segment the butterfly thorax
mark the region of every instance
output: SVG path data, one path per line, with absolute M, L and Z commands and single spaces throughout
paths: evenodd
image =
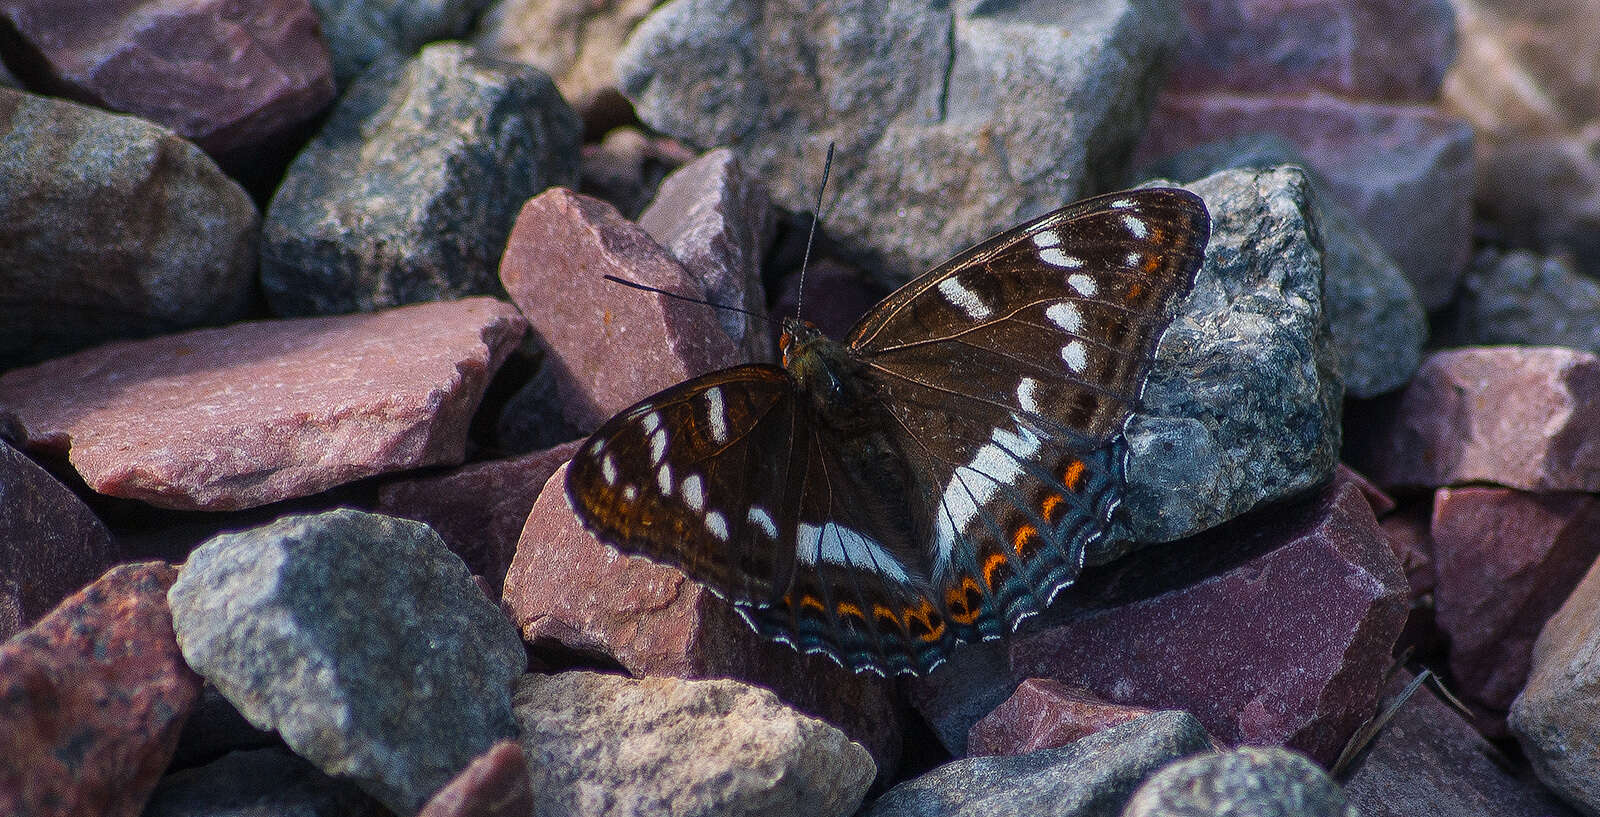
M 800 391 L 808 397 L 818 419 L 837 431 L 849 431 L 858 427 L 866 419 L 868 395 L 862 392 L 866 382 L 857 376 L 860 364 L 844 345 L 827 337 L 820 329 L 811 323 L 797 318 L 785 318 L 779 344 L 784 367 L 795 381 Z

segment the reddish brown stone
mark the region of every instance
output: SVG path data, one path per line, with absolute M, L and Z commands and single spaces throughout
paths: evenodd
M 67 595 L 88 584 L 111 565 L 114 555 L 110 532 L 80 499 L 43 469 L 0 438 L 0 641 L 31 625 Z
M 1089 735 L 1156 711 L 1142 707 L 1113 704 L 1085 689 L 1069 687 L 1050 679 L 1029 678 L 1023 681 L 1011 697 L 972 727 L 967 737 L 967 755 L 1017 755 L 1066 745 Z
M 1439 352 L 1428 357 L 1402 395 L 1393 416 L 1377 424 L 1371 439 L 1362 442 L 1356 455 L 1364 472 L 1384 487 L 1436 487 L 1481 481 L 1532 491 L 1600 491 L 1600 358 L 1585 352 L 1556 347 L 1470 347 Z
M 793 706 L 828 721 L 868 748 L 878 764 L 880 777 L 891 778 L 898 763 L 901 734 L 891 683 L 872 675 L 857 675 L 820 656 L 802 656 L 789 647 L 759 638 L 728 604 L 675 568 L 622 554 L 598 541 L 581 526 L 567 499 L 564 466 L 551 477 L 530 515 L 506 581 L 502 604 L 529 643 L 605 655 L 634 675 L 691 678 L 729 677 L 768 687 Z
M 634 402 L 690 377 L 739 362 L 737 350 L 717 322 L 715 310 L 662 295 L 625 288 L 603 278 L 607 273 L 638 283 L 697 298 L 705 298 L 699 282 L 638 226 L 622 218 L 613 206 L 557 187 L 529 200 L 519 215 L 501 263 L 501 280 L 561 369 L 556 388 L 567 422 L 588 432 Z
M 1437 624 L 1449 638 L 1453 691 L 1475 707 L 1480 730 L 1492 737 L 1505 736 L 1503 716 L 1526 681 L 1533 645 L 1546 620 L 1557 610 L 1588 567 L 1600 556 L 1600 499 L 1586 493 L 1542 495 L 1491 487 L 1469 487 L 1436 492 L 1431 529 L 1438 581 L 1435 598 Z
M 1359 472 L 1341 462 L 1336 465 L 1334 478 L 1335 482 L 1348 482 L 1358 488 L 1371 507 L 1375 516 L 1381 520 L 1396 508 L 1396 502 Z
M 525 817 L 534 813 L 535 807 L 527 762 L 521 746 L 514 741 L 501 741 L 477 758 L 448 784 L 431 798 L 416 817 Z
M 510 305 L 484 297 L 431 303 L 371 314 L 246 323 L 139 341 L 113 343 L 0 376 L 0 403 L 12 409 L 25 429 L 27 448 L 66 454 L 93 490 L 175 509 L 233 510 L 306 495 L 377 473 L 461 461 L 469 421 L 492 374 L 525 331 L 525 323 Z
M 1015 639 L 1009 647 L 1013 677 L 1046 677 L 1085 688 L 1116 703 L 1190 711 L 1222 742 L 1287 745 L 1329 764 L 1354 729 L 1369 716 L 1406 613 L 1406 583 L 1366 501 L 1352 484 L 1334 485 L 1316 500 L 1259 521 L 1247 519 L 1152 553 L 1167 564 L 1186 561 L 1193 572 L 1207 556 L 1237 543 L 1257 543 L 1254 556 L 1238 564 L 1223 564 L 1206 577 L 1155 596 L 1085 613 L 1072 621 Z
M 1158 100 L 1135 160 L 1137 164 L 1204 143 L 1262 132 L 1276 133 L 1295 145 L 1333 194 L 1394 260 L 1414 286 L 1425 308 L 1436 309 L 1449 301 L 1470 257 L 1473 133 L 1465 123 L 1428 106 L 1356 101 L 1323 94 L 1271 96 L 1252 94 L 1164 92 Z
M 23 81 L 44 91 L 159 122 L 217 155 L 280 137 L 317 114 L 334 96 L 332 66 L 315 11 L 306 0 L 237 3 L 226 0 L 101 0 L 63 4 L 54 0 L 3 0 L 0 10 L 27 44 L 28 59 L 17 70 Z
M 1400 509 L 1379 521 L 1380 525 L 1407 578 L 1413 601 L 1433 593 L 1437 581 L 1436 577 L 1432 542 L 1429 529 L 1431 522 L 1431 505 L 1418 502 Z
M 198 697 L 202 680 L 184 664 L 173 630 L 165 596 L 178 571 L 162 562 L 121 565 L 60 605 L 35 626 L 0 645 L 0 813 L 20 815 L 96 815 L 136 817 L 171 757 L 182 725 Z
M 437 531 L 453 552 L 462 557 L 474 574 L 481 575 L 488 583 L 491 598 L 498 598 L 529 511 L 551 474 L 572 457 L 581 441 L 573 441 L 548 449 L 508 459 L 470 464 L 444 474 L 392 482 L 381 487 L 375 512 L 424 522 Z

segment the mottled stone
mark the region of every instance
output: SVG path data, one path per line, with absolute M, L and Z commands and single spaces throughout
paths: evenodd
M 1600 765 L 1600 561 L 1591 567 L 1557 612 L 1547 621 L 1534 646 L 1531 669 L 1525 687 L 1512 705 L 1508 724 L 1541 781 L 1586 815 L 1600 814 L 1600 779 L 1594 772 Z
M 165 563 L 149 562 L 119 566 L 71 597 L 29 629 L 0 644 L 0 813 L 38 817 L 90 815 L 136 817 L 171 757 L 181 726 L 198 696 L 201 680 L 185 665 L 174 637 L 165 595 L 177 572 Z
M 1172 760 L 1210 748 L 1205 730 L 1189 713 L 1165 710 L 1098 732 L 1069 745 L 1016 756 L 976 757 L 953 761 L 894 787 L 872 804 L 863 817 L 1082 817 L 1116 814 L 1141 782 Z
M 1600 499 L 1588 494 L 1534 494 L 1494 487 L 1465 487 L 1439 490 L 1435 495 L 1431 532 L 1437 580 L 1435 604 L 1438 627 L 1450 638 L 1451 690 L 1478 710 L 1480 730 L 1493 737 L 1504 736 L 1503 715 L 1526 681 L 1533 645 L 1546 619 L 1556 611 L 1588 567 L 1600 557 Z
M 665 4 L 638 25 L 615 61 L 620 85 L 646 124 L 694 146 L 731 145 L 748 171 L 771 186 L 775 201 L 797 212 L 814 207 L 817 179 L 829 143 L 837 143 L 828 213 L 829 232 L 883 285 L 896 284 L 990 234 L 1104 187 L 1116 174 L 1138 134 L 1180 27 L 1176 0 L 1079 0 L 1001 11 L 983 3 L 932 4 L 918 0 L 847 0 L 818 15 L 808 0 L 678 0 Z
M 672 139 L 656 136 L 648 136 L 634 127 L 625 126 L 612 129 L 600 142 L 583 145 L 579 193 L 612 203 L 625 217 L 635 218 L 642 212 L 665 176 L 683 165 L 695 160 L 700 155 Z
M 116 553 L 109 530 L 79 498 L 42 468 L 0 438 L 0 641 L 32 625 L 63 598 L 94 580 L 113 563 Z
M 389 482 L 380 488 L 375 512 L 424 522 L 433 528 L 474 573 L 487 579 L 494 598 L 498 598 L 528 514 L 548 478 L 575 453 L 580 441 L 573 441 L 556 447 L 513 458 L 469 464 L 447 473 Z
M 802 656 L 789 647 L 760 638 L 725 602 L 675 568 L 622 554 L 596 540 L 574 516 L 565 489 L 565 466 L 550 479 L 531 512 L 506 581 L 502 604 L 536 652 L 542 646 L 557 645 L 567 651 L 604 655 L 635 676 L 722 677 L 738 679 L 769 688 L 801 710 L 830 722 L 870 750 L 882 775 L 892 776 L 900 758 L 901 730 L 892 685 L 877 676 L 853 674 L 820 655 Z
M 1462 281 L 1462 288 L 1444 324 L 1443 342 L 1448 345 L 1479 345 L 1502 344 L 1564 346 L 1600 354 L 1600 281 L 1579 273 L 1571 256 L 1542 256 L 1524 251 L 1499 252 L 1488 250 L 1479 253 Z
M 254 727 L 212 684 L 205 684 L 189 718 L 185 721 L 169 769 L 184 769 L 208 764 L 231 753 L 280 746 L 281 742 L 274 733 Z
M 1302 754 L 1275 747 L 1243 747 L 1229 752 L 1198 755 L 1167 765 L 1141 786 L 1121 813 L 1123 817 L 1358 817 L 1358 811 L 1349 803 L 1338 785 L 1322 769 Z
M 655 198 L 639 217 L 638 225 L 667 250 L 693 275 L 699 278 L 708 301 L 745 310 L 713 310 L 716 318 L 745 361 L 774 362 L 773 345 L 767 333 L 766 296 L 762 284 L 762 260 L 773 239 L 775 216 L 763 184 L 743 172 L 731 149 L 716 148 L 664 178 Z
M 527 202 L 518 218 L 500 268 L 506 290 L 530 321 L 534 334 L 553 358 L 556 393 L 566 422 L 586 433 L 640 399 L 690 377 L 738 363 L 738 351 L 722 329 L 713 310 L 658 294 L 628 289 L 604 279 L 605 273 L 691 297 L 705 298 L 698 280 L 639 227 L 623 218 L 611 205 L 562 189 L 553 189 Z
M 165 126 L 217 156 L 283 138 L 322 110 L 335 96 L 328 50 L 319 35 L 318 20 L 307 0 L 268 0 L 246 4 L 216 0 L 101 0 L 64 7 L 55 0 L 5 0 L 0 9 L 19 39 L 13 66 L 31 87 L 96 106 L 133 114 Z
M 663 814 L 716 817 L 845 817 L 855 811 L 876 773 L 868 752 L 831 725 L 806 716 L 783 704 L 770 691 L 732 680 L 635 679 L 589 672 L 568 672 L 553 676 L 527 675 L 518 681 L 514 703 L 531 774 L 538 814 L 630 815 Z
M 0 319 L 0 370 L 53 357 L 112 339 L 143 336 L 236 319 L 247 309 L 255 276 L 259 214 L 245 191 L 198 148 L 167 130 L 131 116 L 113 115 L 69 102 L 0 88 Z
M 1287 745 L 1326 763 L 1334 760 L 1352 731 L 1371 714 L 1381 678 L 1406 615 L 1408 586 L 1360 490 L 1347 483 L 1330 487 L 1311 500 L 1278 508 L 1264 519 L 1243 519 L 1198 537 L 1143 551 L 1101 576 L 1087 575 L 1058 599 L 1057 610 L 1075 613 L 1065 622 L 1012 640 L 1009 650 L 1013 678 L 1044 677 L 1088 689 L 1110 701 L 1190 711 L 1222 742 Z M 1129 594 L 1135 601 L 1097 605 L 1088 602 L 1096 591 L 1147 582 L 1159 589 Z
M 1205 199 L 1213 224 L 1203 269 L 1160 344 L 1142 393 L 1142 406 L 1127 425 L 1126 495 L 1123 500 L 1129 542 L 1165 542 L 1203 530 L 1261 505 L 1325 484 L 1338 460 L 1342 390 L 1324 306 L 1322 257 L 1307 177 L 1297 168 L 1224 171 L 1188 185 Z M 1128 551 L 1128 543 L 1114 536 L 1087 553 L 1087 564 L 1102 564 Z
M 412 814 L 495 741 L 514 736 L 509 685 L 526 667 L 526 655 L 513 627 L 475 585 L 465 566 L 425 524 L 351 510 L 338 510 L 312 516 L 286 517 L 270 525 L 215 537 L 193 553 L 170 592 L 173 621 L 185 659 L 258 726 L 275 730 L 294 751 L 328 773 L 347 777 L 400 815 Z
M 1413 817 L 1424 814 L 1434 817 L 1574 817 L 1575 813 L 1535 783 L 1518 778 L 1508 769 L 1511 764 L 1449 705 L 1438 698 L 1429 686 L 1417 691 L 1391 718 L 1344 780 L 1345 794 L 1363 817 Z M 1388 693 L 1397 693 L 1410 679 L 1409 673 L 1402 673 L 1391 683 Z
M 1066 745 L 1093 734 L 1151 713 L 1151 708 L 1113 704 L 1084 689 L 1068 687 L 1054 680 L 1031 678 L 1022 681 L 1013 695 L 972 727 L 968 734 L 965 755 L 970 756 L 995 755 L 1017 755 Z
M 1430 106 L 1351 100 L 1320 93 L 1273 96 L 1221 92 L 1165 93 L 1160 97 L 1135 157 L 1136 164 L 1197 145 L 1266 130 L 1288 139 L 1326 181 L 1333 198 L 1345 206 L 1413 284 L 1425 309 L 1442 307 L 1453 294 L 1470 254 L 1473 132 L 1465 123 Z
M 281 315 L 331 314 L 499 292 L 496 270 L 516 213 L 526 199 L 552 185 L 577 183 L 580 124 L 546 75 L 528 66 L 483 59 L 457 42 L 431 45 L 407 63 L 386 62 L 365 73 L 344 95 L 319 134 L 296 158 L 270 204 L 263 226 L 261 257 L 262 286 L 272 310 Z
M 1352 447 L 1352 463 L 1385 488 L 1435 487 L 1482 481 L 1530 491 L 1600 491 L 1600 441 L 1593 436 L 1600 427 L 1600 359 L 1590 353 L 1558 347 L 1474 347 L 1437 352 L 1427 358 L 1389 416 L 1369 427 L 1369 438 Z
M 381 817 L 389 812 L 352 783 L 330 777 L 305 760 L 278 747 L 233 752 L 203 766 L 185 769 L 162 778 L 139 817 L 345 817 Z
M 516 741 L 501 741 L 477 758 L 441 791 L 437 793 L 419 813 L 418 817 L 527 817 L 535 812 L 535 803 L 532 792 L 530 771 L 521 746 Z
M 233 510 L 309 494 L 381 472 L 461 461 L 469 422 L 491 376 L 526 329 L 524 321 L 510 305 L 484 297 L 453 302 L 422 304 L 376 314 L 246 323 L 144 340 L 109 344 L 0 376 L 0 403 L 16 413 L 31 449 L 66 455 L 93 490 L 177 509 Z
M 321 19 L 322 34 L 328 44 L 334 75 L 341 86 L 346 85 L 373 63 L 403 59 L 414 54 L 426 44 L 434 41 L 458 39 L 470 32 L 475 19 L 492 0 L 309 0 Z

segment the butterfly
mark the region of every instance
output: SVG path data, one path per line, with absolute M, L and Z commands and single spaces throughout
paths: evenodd
M 580 447 L 567 471 L 566 490 L 579 519 L 599 539 L 621 550 L 675 566 L 731 603 L 756 632 L 862 673 L 916 674 L 931 671 L 960 643 L 1005 637 L 1078 577 L 1087 547 L 1112 534 L 1124 485 L 1124 426 L 1137 406 L 1154 350 L 1201 263 L 1211 224 L 1202 200 L 1182 189 L 1148 188 L 1088 198 L 1006 230 L 909 282 L 872 308 L 839 343 L 798 317 L 782 321 L 781 365 L 747 364 L 698 376 L 645 399 L 609 420 Z

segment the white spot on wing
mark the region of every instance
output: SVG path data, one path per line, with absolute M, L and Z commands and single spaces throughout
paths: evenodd
M 1017 397 L 1019 406 L 1026 411 L 1036 414 L 1041 413 L 1037 398 L 1037 392 L 1040 382 L 1030 377 L 1023 377 L 1017 387 Z
M 685 477 L 681 485 L 682 494 L 685 502 L 693 511 L 698 512 L 704 508 L 705 500 L 702 481 L 699 475 L 692 475 Z
M 707 402 L 707 415 L 711 430 L 711 437 L 718 443 L 725 443 L 729 436 L 726 419 L 724 402 L 720 387 L 714 387 L 707 390 L 704 395 Z
M 949 568 L 956 539 L 978 516 L 980 506 L 989 502 L 1003 485 L 1013 485 L 1024 472 L 1019 460 L 1028 460 L 1037 456 L 1043 441 L 1031 429 L 1023 428 L 1019 433 L 997 427 L 991 434 L 991 440 L 975 453 L 971 462 L 956 469 L 942 496 L 935 534 L 935 544 L 937 552 L 936 572 L 942 573 Z
M 1071 370 L 1078 373 L 1082 373 L 1088 365 L 1088 349 L 1081 340 L 1074 339 L 1064 346 L 1061 351 L 1061 356 Z
M 1132 215 L 1124 215 L 1122 219 L 1124 225 L 1133 236 L 1138 239 L 1143 239 L 1147 237 L 1149 233 L 1148 227 L 1143 221 Z
M 1086 274 L 1076 273 L 1068 276 L 1067 282 L 1070 287 L 1084 297 L 1095 297 L 1098 293 L 1098 286 L 1094 278 Z
M 1039 253 L 1039 258 L 1043 261 L 1054 266 L 1072 269 L 1082 268 L 1085 262 L 1081 258 L 1067 254 L 1058 248 L 1052 247 L 1043 249 Z
M 641 423 L 644 429 L 644 433 L 649 434 L 654 433 L 661 423 L 659 412 L 655 411 L 649 411 L 643 418 Z
M 658 486 L 662 495 L 672 495 L 673 487 L 670 465 L 665 463 L 660 465 L 657 471 L 658 482 Z
M 665 429 L 657 429 L 650 437 L 649 441 L 651 448 L 651 458 L 652 464 L 657 464 L 661 463 L 664 456 L 667 443 L 667 438 Z
M 778 536 L 778 532 L 774 519 L 768 511 L 758 506 L 753 506 L 749 508 L 747 517 L 750 523 L 755 525 L 765 532 L 768 538 L 776 540 Z
M 1082 315 L 1076 305 L 1066 302 L 1057 302 L 1048 307 L 1045 313 L 1047 318 L 1056 325 L 1065 331 L 1076 334 L 1082 333 L 1084 325 Z
M 1038 248 L 1044 249 L 1057 246 L 1061 241 L 1059 234 L 1052 230 L 1046 230 L 1033 234 L 1032 240 Z
M 881 544 L 859 532 L 830 521 L 819 527 L 807 524 L 799 525 L 796 544 L 798 560 L 812 565 L 819 560 L 839 565 L 877 571 L 897 581 L 908 582 L 909 578 L 904 566 Z
M 617 472 L 612 455 L 606 454 L 601 461 L 601 468 L 603 478 L 608 485 L 614 485 L 617 478 Z
M 950 303 L 959 308 L 974 320 L 986 320 L 992 313 L 990 307 L 982 301 L 978 294 L 964 286 L 956 276 L 950 276 L 941 282 L 937 287 Z
M 729 531 L 726 519 L 723 514 L 717 511 L 711 511 L 705 514 L 704 521 L 706 528 L 715 536 L 720 540 L 727 541 L 729 535 Z
M 1123 264 L 1127 267 L 1132 268 L 1140 266 L 1142 259 L 1142 255 L 1136 251 L 1131 251 L 1126 256 Z
M 1127 198 L 1121 198 L 1113 201 L 1109 206 L 1114 209 L 1127 209 L 1135 206 L 1134 200 Z
M 622 491 L 623 499 L 628 502 L 632 502 L 637 498 L 638 492 L 636 487 L 632 485 L 626 485 Z

